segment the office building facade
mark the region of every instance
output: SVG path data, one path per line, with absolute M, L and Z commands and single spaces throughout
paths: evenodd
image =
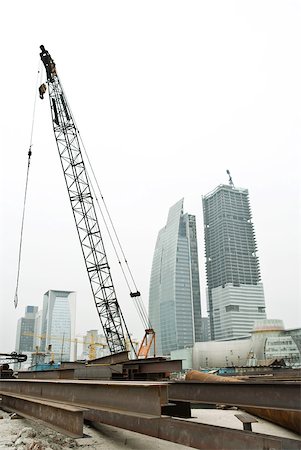
M 203 197 L 203 206 L 207 284 L 207 300 L 209 319 L 210 335 L 212 340 L 232 339 L 247 336 L 252 329 L 255 320 L 266 319 L 264 292 L 260 276 L 259 260 L 256 254 L 257 248 L 249 201 L 249 194 L 247 189 L 237 188 L 232 185 L 220 185 L 213 191 Z
M 75 346 L 75 308 L 76 296 L 75 292 L 54 290 L 49 290 L 44 294 L 41 324 L 41 333 L 45 338 L 40 340 L 40 348 L 42 352 L 52 351 L 55 362 L 74 360 Z
M 183 199 L 170 208 L 166 225 L 159 231 L 153 259 L 150 283 L 149 302 L 149 316 L 151 324 L 156 332 L 157 355 L 168 355 L 170 351 L 190 346 L 196 341 L 201 340 L 201 311 L 197 240 L 195 216 L 183 213 Z
M 208 341 L 210 340 L 209 323 L 209 318 L 207 317 L 202 317 L 201 322 L 201 341 L 203 342 Z
M 26 306 L 25 311 L 25 316 L 20 318 L 17 323 L 16 342 L 15 349 L 17 353 L 28 353 L 34 351 L 34 342 L 35 326 L 36 316 L 38 312 L 38 306 Z

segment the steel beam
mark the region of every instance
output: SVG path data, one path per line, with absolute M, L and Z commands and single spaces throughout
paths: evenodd
M 182 360 L 163 360 L 158 359 L 154 359 L 134 360 L 124 363 L 124 370 L 137 370 L 141 374 L 165 373 L 180 372 L 182 369 Z
M 104 364 L 109 365 L 113 364 L 122 363 L 129 361 L 128 353 L 130 353 L 128 351 L 125 351 L 121 352 L 109 355 L 89 361 L 89 366 L 91 365 Z
M 83 436 L 83 413 L 84 409 L 72 406 L 25 396 L 13 394 L 2 395 L 1 408 L 17 413 L 27 418 L 41 421 L 47 426 L 52 428 L 71 437 L 77 438 Z
M 224 404 L 245 407 L 249 407 L 253 406 L 258 408 L 281 409 L 295 411 L 300 411 L 301 382 L 284 382 L 258 383 L 254 382 L 208 383 L 203 383 L 196 381 L 185 381 L 183 382 L 169 382 L 169 400 L 188 401 L 192 403 Z
M 239 450 L 252 448 L 252 450 L 283 449 L 292 450 L 301 449 L 300 441 L 260 434 L 191 422 L 161 416 L 162 407 L 167 404 L 169 399 L 194 403 L 224 403 L 235 404 L 250 403 L 254 405 L 258 402 L 259 388 L 266 389 L 267 383 L 257 385 L 251 382 L 249 386 L 257 389 L 257 393 L 250 402 L 252 392 L 248 391 L 244 392 L 244 383 L 219 384 L 209 383 L 203 384 L 196 382 L 157 383 L 104 381 L 52 380 L 0 380 L 0 391 L 8 407 L 24 416 L 42 419 L 47 423 L 51 422 L 52 426 L 62 429 L 68 421 L 74 423 L 67 414 L 71 411 L 76 415 L 76 410 L 87 419 L 130 430 L 162 439 L 200 449 L 223 450 Z M 273 403 L 273 398 L 265 399 L 268 407 Z M 226 392 L 226 396 L 222 397 L 222 390 Z M 289 399 L 286 405 L 292 406 Z M 270 391 L 260 392 L 267 395 Z M 248 401 L 244 399 L 248 393 Z M 276 407 L 279 409 L 279 399 Z M 283 408 L 284 401 L 280 400 Z M 75 435 L 80 429 L 76 428 Z M 168 396 L 168 389 L 172 390 Z M 276 384 L 272 383 L 274 390 Z M 284 384 L 288 386 L 295 383 Z M 274 398 L 278 395 L 274 392 Z M 227 390 L 234 387 L 232 391 Z
M 169 417 L 155 418 L 150 420 L 135 416 L 121 414 L 105 411 L 97 411 L 89 410 L 84 412 L 85 419 L 93 422 L 93 425 L 97 427 L 96 422 L 121 428 L 180 444 L 198 449 L 207 450 L 280 450 L 301 450 L 301 445 L 300 441 L 245 431 L 209 425 L 177 419 L 167 418 Z
M 161 406 L 168 404 L 168 383 L 121 382 L 117 381 L 70 380 L 0 380 L 0 393 L 4 394 L 7 393 L 31 396 L 90 408 L 101 408 L 147 415 L 159 417 L 161 414 Z
M 18 378 L 19 380 L 24 379 L 45 379 L 49 380 L 58 379 L 74 379 L 74 373 L 76 369 L 57 369 L 53 370 L 49 370 L 31 371 L 19 371 L 18 374 Z
M 91 407 L 107 407 L 115 409 L 155 415 L 160 416 L 160 407 L 173 401 L 184 401 L 194 403 L 225 404 L 246 407 L 251 407 L 300 411 L 300 382 L 273 382 L 258 383 L 254 382 L 234 383 L 201 383 L 193 381 L 157 383 L 112 381 L 62 380 L 0 380 L 0 392 L 13 392 L 25 395 L 42 397 L 46 399 Z M 155 398 L 160 398 L 160 402 L 156 402 Z
M 123 364 L 115 364 L 111 366 L 109 365 L 91 365 L 78 368 L 74 370 L 74 379 L 83 380 L 112 380 L 112 375 L 117 376 L 122 380 L 123 368 Z

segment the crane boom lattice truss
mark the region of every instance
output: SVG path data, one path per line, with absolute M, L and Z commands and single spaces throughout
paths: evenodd
M 46 68 L 53 128 L 59 154 L 75 222 L 95 303 L 111 354 L 126 350 L 125 332 L 129 336 L 117 299 L 97 218 L 87 173 L 82 156 L 77 129 L 59 79 L 56 73 L 55 65 L 48 52 L 41 46 L 42 51 L 41 58 Z

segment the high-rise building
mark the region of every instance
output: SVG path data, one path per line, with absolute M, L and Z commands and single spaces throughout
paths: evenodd
M 28 353 L 34 351 L 34 336 L 36 315 L 38 311 L 38 306 L 26 306 L 25 311 L 25 316 L 20 318 L 17 323 L 16 344 L 15 348 L 16 352 L 21 353 Z
M 257 248 L 249 201 L 249 194 L 247 189 L 237 188 L 232 185 L 220 185 L 214 190 L 203 197 L 203 205 L 207 285 L 207 303 L 208 307 L 210 332 L 212 340 L 232 339 L 248 335 L 252 329 L 254 321 L 266 318 L 264 293 L 260 275 L 259 262 L 256 252 Z
M 94 330 L 88 330 L 83 337 L 83 344 L 82 353 L 80 359 L 90 359 L 90 357 L 95 358 L 100 358 L 109 355 L 110 353 L 106 340 L 105 336 L 99 333 L 98 330 L 92 329 Z M 80 338 L 79 343 L 82 342 Z
M 154 254 L 150 282 L 149 305 L 149 316 L 151 324 L 156 333 L 157 354 L 169 355 L 170 351 L 190 346 L 196 341 L 201 341 L 201 312 L 198 258 L 195 216 L 183 213 L 183 198 L 170 208 L 166 225 L 159 231 Z
M 53 353 L 55 362 L 62 361 L 68 361 L 74 359 L 74 353 L 75 345 L 74 341 L 75 335 L 75 309 L 76 293 L 69 291 L 49 290 L 44 294 L 41 327 L 41 334 L 47 338 L 43 339 L 42 338 L 40 347 L 42 352 L 48 351 L 50 344 L 51 346 L 51 352 Z
M 36 314 L 34 332 L 34 339 L 33 343 L 34 345 L 34 349 L 38 351 L 40 350 L 41 340 L 40 338 L 41 334 L 42 320 L 42 310 L 38 310 Z
M 209 323 L 209 318 L 207 317 L 202 317 L 201 322 L 201 341 L 205 342 L 210 340 Z

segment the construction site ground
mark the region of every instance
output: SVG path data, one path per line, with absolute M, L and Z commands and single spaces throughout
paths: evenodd
M 10 448 L 12 450 L 58 450 L 72 448 L 77 448 L 81 450 L 92 450 L 96 449 L 111 450 L 115 450 L 124 448 L 130 450 L 188 450 L 190 447 L 185 446 L 169 442 L 132 432 L 105 425 L 98 424 L 98 430 L 85 424 L 84 429 L 85 434 L 83 438 L 75 439 L 69 438 L 62 434 L 55 431 L 36 421 L 24 419 L 0 410 L 0 449 Z M 188 420 L 198 421 L 213 425 L 233 428 L 238 429 L 242 429 L 242 424 L 235 416 L 240 410 L 193 409 L 192 414 L 193 418 Z M 272 435 L 301 440 L 300 436 L 288 430 L 257 417 L 258 423 L 252 424 L 253 431 Z

